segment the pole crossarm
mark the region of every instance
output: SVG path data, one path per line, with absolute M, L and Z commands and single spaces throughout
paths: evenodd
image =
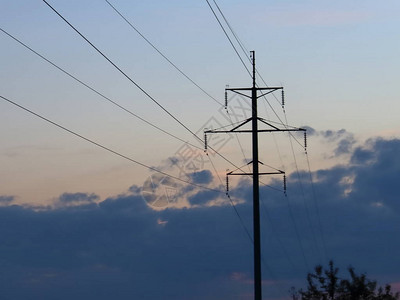
M 230 172 L 226 174 L 227 176 L 234 175 L 240 176 L 241 175 L 251 176 L 255 174 L 251 172 L 251 173 L 246 172 L 240 173 L 234 173 L 232 172 L 234 171 Z M 262 175 L 276 175 L 285 174 L 285 172 L 281 171 L 277 171 L 279 172 L 260 172 L 257 174 Z
M 257 132 L 286 132 L 299 131 L 303 131 L 305 130 L 297 129 L 261 129 L 256 131 Z M 232 131 L 234 130 L 228 130 L 216 131 L 208 130 L 210 131 L 205 131 L 205 133 L 233 133 L 231 132 L 238 133 L 250 133 L 254 131 L 250 130 L 238 130 Z
M 287 128 L 291 126 L 287 126 L 284 128 L 280 128 L 276 126 L 275 126 L 261 118 L 257 118 L 257 120 L 265 124 L 270 127 L 272 128 L 270 129 L 257 129 L 256 133 L 257 132 L 285 132 L 306 131 L 306 129 L 302 128 L 297 128 L 293 127 L 289 128 Z M 249 118 L 242 122 L 240 124 L 229 130 L 208 130 L 204 131 L 205 134 L 226 133 L 250 133 L 254 131 L 255 130 L 250 129 L 242 130 L 237 130 L 240 128 L 253 120 L 253 118 Z
M 258 91 L 263 91 L 267 90 L 269 92 L 263 93 L 261 94 L 256 96 L 257 99 L 261 97 L 265 96 L 278 90 L 283 90 L 283 87 L 259 87 L 255 89 Z M 238 91 L 251 91 L 254 89 L 252 88 L 226 88 L 225 91 L 231 91 L 238 94 L 248 98 L 252 99 L 252 95 L 247 95 Z

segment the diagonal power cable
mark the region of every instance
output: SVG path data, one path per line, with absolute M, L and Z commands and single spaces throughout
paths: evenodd
M 118 66 L 106 55 L 90 41 L 75 27 L 65 18 L 54 8 L 45 0 L 41 0 L 51 9 L 64 21 L 77 33 L 92 47 L 102 56 L 125 77 L 133 84 L 150 99 L 166 113 L 178 123 L 195 137 L 202 142 L 202 140 L 192 131 L 176 117 L 171 113 L 160 103 L 135 81 L 129 76 Z
M 65 74 L 77 82 L 84 86 L 104 99 L 109 102 L 126 112 L 135 117 L 146 124 L 166 134 L 175 139 L 188 144 L 202 151 L 202 148 L 190 143 L 179 137 L 167 131 L 147 120 L 111 99 L 78 78 L 56 64 L 17 38 L 6 31 L 0 27 L 0 31 L 2 32 L 39 57 Z
M 250 76 L 252 76 L 250 71 L 240 55 L 238 51 L 232 41 L 225 29 L 218 17 L 216 13 L 212 7 L 208 0 L 206 0 L 206 1 L 214 16 L 219 24 L 225 35 L 229 41 L 235 52 L 243 65 L 247 71 Z
M 142 92 L 152 101 L 179 124 L 202 144 L 205 142 L 175 116 L 170 112 L 159 102 L 153 97 L 143 88 L 129 76 L 117 65 L 106 55 L 98 48 L 75 27 L 65 18 L 53 7 L 45 0 L 41 0 L 65 22 L 79 35 L 93 48 L 113 66 L 125 77 L 133 84 Z M 236 165 L 220 153 L 211 147 L 208 147 L 212 150 L 220 157 L 233 166 L 237 167 Z M 245 173 L 242 169 L 241 171 Z
M 157 169 L 157 168 L 149 166 L 139 161 L 118 152 L 95 141 L 88 138 L 57 123 L 29 109 L 5 97 L 0 95 L 1 99 L 19 108 L 59 128 L 96 146 L 111 153 L 127 160 L 138 165 L 153 171 L 169 177 L 184 183 L 204 189 L 219 193 L 223 193 L 223 191 L 214 189 L 194 183 L 167 173 Z
M 223 104 L 214 97 L 211 95 L 204 89 L 200 86 L 191 78 L 184 72 L 173 62 L 162 52 L 142 33 L 121 13 L 118 9 L 107 0 L 104 1 L 123 19 L 134 31 L 135 31 L 157 52 L 171 65 L 188 80 L 199 89 L 206 95 L 211 99 L 220 105 L 223 106 Z

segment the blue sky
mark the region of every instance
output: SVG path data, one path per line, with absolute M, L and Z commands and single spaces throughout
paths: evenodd
M 263 249 L 266 299 L 284 299 L 291 285 L 302 286 L 307 269 L 332 257 L 344 269 L 350 264 L 384 283 L 400 284 L 399 272 L 393 263 L 399 243 L 399 209 L 396 192 L 400 165 L 396 155 L 399 151 L 398 80 L 400 43 L 398 37 L 400 4 L 390 0 L 383 5 L 374 1 L 305 1 L 300 4 L 295 1 L 218 1 L 219 6 L 248 50 L 256 50 L 257 69 L 269 85 L 285 86 L 287 118 L 292 126 L 308 126 L 309 138 L 308 152 L 313 184 L 309 181 L 307 158 L 301 145 L 285 136 L 263 135 L 260 142 L 260 159 L 264 164 L 285 170 L 288 177 L 288 199 L 272 188 L 262 187 L 263 215 Z M 2 101 L 0 112 L 0 193 L 1 233 L 4 243 L 0 246 L 3 283 L 1 289 L 7 299 L 53 298 L 61 294 L 79 299 L 108 299 L 111 292 L 118 298 L 157 299 L 164 297 L 171 299 L 247 299 L 251 293 L 251 244 L 235 212 L 224 195 L 171 180 L 103 150 Z M 80 134 L 133 159 L 178 177 L 215 189 L 223 189 L 226 170 L 235 168 L 210 151 L 209 156 L 151 127 L 90 91 L 0 31 L 0 95 L 18 103 Z M 224 109 L 179 73 L 118 16 L 106 1 L 50 1 L 52 5 L 153 97 L 201 138 L 204 127 L 230 125 Z M 162 52 L 212 97 L 223 103 L 225 86 L 248 86 L 252 83 L 205 1 L 159 1 L 137 2 L 117 0 L 111 2 Z M 0 1 L 0 27 L 51 61 L 120 105 L 182 139 L 203 148 L 194 138 L 117 71 L 43 3 L 42 1 Z M 245 164 L 251 156 L 249 136 L 226 136 L 212 141 L 222 154 L 239 166 Z M 251 186 L 244 178 L 231 181 L 231 195 L 246 227 L 251 229 Z M 229 108 L 234 122 L 248 116 L 248 106 L 242 98 L 229 95 Z M 260 115 L 275 122 L 279 121 L 266 102 L 260 104 Z M 268 101 L 282 120 L 285 116 L 275 98 L 269 96 Z M 282 189 L 281 177 L 262 179 L 276 189 Z

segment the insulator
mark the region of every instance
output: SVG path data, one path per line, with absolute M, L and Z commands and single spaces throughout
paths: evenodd
M 307 149 L 307 134 L 305 130 L 304 133 L 304 148 Z
M 226 90 L 225 92 L 225 109 L 227 109 L 228 103 L 228 95 Z
M 226 177 L 226 191 L 229 192 L 229 178 L 227 174 Z
M 287 187 L 286 182 L 286 175 L 284 175 L 283 178 L 284 192 L 286 194 Z
M 285 100 L 284 91 L 282 88 L 282 107 L 286 106 L 285 105 Z
M 204 147 L 205 145 L 204 151 L 206 152 L 208 147 L 207 142 L 207 135 L 208 134 L 204 133 Z

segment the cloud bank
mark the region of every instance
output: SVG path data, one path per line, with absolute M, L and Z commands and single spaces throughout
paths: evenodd
M 187 188 L 189 205 L 181 208 L 172 207 L 155 211 L 142 196 L 143 187 L 132 186 L 126 193 L 100 201 L 97 195 L 89 193 L 64 193 L 55 201 L 53 206 L 40 208 L 13 204 L 13 196 L 0 196 L 0 267 L 0 292 L 3 299 L 252 299 L 252 244 L 227 199 L 224 205 L 209 205 L 218 195 L 210 191 Z M 288 198 L 267 187 L 261 187 L 261 198 L 264 292 L 267 299 L 287 299 L 290 286 L 304 284 L 306 272 L 317 263 L 323 263 L 332 258 L 343 268 L 351 264 L 360 272 L 366 271 L 371 278 L 380 280 L 380 284 L 400 282 L 400 274 L 396 261 L 400 244 L 400 205 L 397 187 L 400 180 L 400 139 L 371 139 L 362 145 L 341 150 L 350 154 L 349 163 L 313 172 L 314 184 L 307 182 L 308 173 L 301 171 L 299 176 L 304 180 L 301 186 L 297 174 L 288 175 Z M 245 225 L 251 232 L 251 184 L 244 180 L 231 190 L 231 197 L 242 200 L 236 205 Z M 206 170 L 191 175 L 195 183 L 210 184 L 213 175 Z M 351 140 L 351 135 L 345 132 L 332 134 L 325 132 L 325 136 L 336 139 L 338 148 L 342 140 Z

